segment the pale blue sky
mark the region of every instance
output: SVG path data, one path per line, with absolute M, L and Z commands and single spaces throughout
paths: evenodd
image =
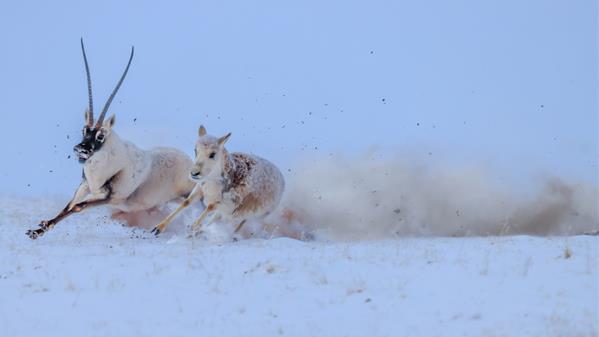
M 296 159 L 341 152 L 352 155 L 378 145 L 385 154 L 421 157 L 431 165 L 479 165 L 492 170 L 501 179 L 518 182 L 541 176 L 554 175 L 598 184 L 598 68 L 597 1 L 514 0 L 492 1 L 225 1 L 85 1 L 3 1 L 0 5 L 0 107 L 4 127 L 0 137 L 2 193 L 49 194 L 70 194 L 79 181 L 81 167 L 74 158 L 67 159 L 80 136 L 86 102 L 85 74 L 78 39 L 85 38 L 98 111 L 124 68 L 131 44 L 137 49 L 129 75 L 110 110 L 117 114 L 116 131 L 141 146 L 172 145 L 191 153 L 198 125 L 203 122 L 211 133 L 234 132 L 228 148 L 260 154 L 288 169 Z

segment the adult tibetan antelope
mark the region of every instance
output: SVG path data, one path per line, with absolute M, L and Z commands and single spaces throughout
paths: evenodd
M 219 138 L 207 134 L 203 125 L 199 127 L 199 138 L 195 147 L 196 158 L 195 163 L 190 173 L 191 178 L 198 182 L 195 189 L 180 207 L 154 228 L 153 232 L 157 235 L 162 232 L 177 214 L 203 193 L 203 201 L 206 206 L 204 211 L 192 226 L 192 233 L 197 232 L 207 214 L 212 214 L 207 224 L 220 220 L 237 223 L 235 232 L 238 232 L 247 220 L 263 218 L 275 210 L 279 203 L 284 189 L 284 178 L 277 167 L 265 159 L 253 155 L 241 153 L 228 153 L 224 145 L 231 135 L 231 133 Z
M 27 235 L 32 239 L 39 237 L 67 216 L 93 206 L 108 205 L 117 213 L 128 213 L 153 210 L 175 199 L 188 196 L 196 184 L 187 177 L 193 164 L 189 157 L 178 150 L 167 148 L 158 148 L 147 151 L 139 148 L 127 141 L 122 140 L 113 129 L 115 119 L 114 114 L 105 121 L 105 116 L 129 69 L 134 53 L 133 46 L 128 63 L 121 77 L 106 103 L 98 119 L 94 124 L 91 78 L 83 41 L 80 42 L 86 70 L 88 90 L 88 108 L 85 114 L 85 125 L 83 129 L 83 140 L 73 148 L 83 166 L 83 179 L 72 199 L 57 216 L 49 220 L 42 221 L 37 229 L 27 231 Z

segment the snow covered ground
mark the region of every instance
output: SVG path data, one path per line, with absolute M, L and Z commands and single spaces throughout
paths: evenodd
M 427 238 L 419 237 L 357 242 L 303 242 L 285 238 L 247 240 L 221 244 L 198 239 L 187 239 L 182 231 L 174 228 L 157 239 L 142 230 L 125 227 L 105 217 L 105 210 L 96 210 L 73 216 L 36 241 L 29 240 L 23 232 L 62 207 L 62 199 L 0 199 L 0 336 L 406 336 L 598 336 L 598 236 L 542 237 L 516 236 L 473 238 Z

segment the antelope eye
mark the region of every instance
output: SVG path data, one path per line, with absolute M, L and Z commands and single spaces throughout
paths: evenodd
M 96 140 L 101 142 L 103 141 L 105 137 L 104 134 L 100 133 L 99 132 L 96 136 Z
M 216 155 L 216 153 L 215 152 L 211 152 L 209 156 L 210 159 L 214 159 Z

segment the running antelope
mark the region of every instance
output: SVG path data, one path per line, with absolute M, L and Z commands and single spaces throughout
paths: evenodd
M 121 139 L 113 129 L 115 118 L 114 114 L 105 121 L 105 116 L 129 69 L 134 53 L 133 46 L 128 63 L 120 79 L 104 106 L 98 119 L 94 125 L 92 90 L 90 72 L 82 38 L 81 47 L 87 76 L 88 96 L 88 107 L 85 114 L 85 124 L 83 128 L 83 140 L 73 148 L 83 168 L 83 178 L 72 199 L 58 215 L 49 220 L 42 221 L 37 229 L 27 231 L 27 235 L 32 239 L 36 239 L 63 219 L 72 214 L 93 206 L 108 205 L 117 214 L 132 214 L 156 209 L 175 199 L 188 196 L 196 184 L 187 177 L 193 165 L 192 160 L 182 152 L 169 148 L 158 148 L 147 151 L 141 149 L 129 142 Z
M 231 134 L 218 138 L 207 134 L 203 125 L 199 127 L 199 138 L 195 147 L 196 158 L 195 163 L 190 173 L 191 178 L 197 182 L 195 189 L 180 207 L 154 228 L 153 232 L 157 235 L 165 229 L 175 216 L 203 193 L 203 200 L 206 208 L 192 226 L 192 234 L 198 231 L 207 215 L 211 213 L 211 218 L 207 221 L 206 225 L 219 220 L 236 223 L 235 233 L 239 231 L 246 221 L 263 218 L 275 210 L 279 203 L 284 189 L 284 179 L 280 171 L 275 165 L 264 159 L 253 155 L 241 153 L 229 153 L 224 146 Z

